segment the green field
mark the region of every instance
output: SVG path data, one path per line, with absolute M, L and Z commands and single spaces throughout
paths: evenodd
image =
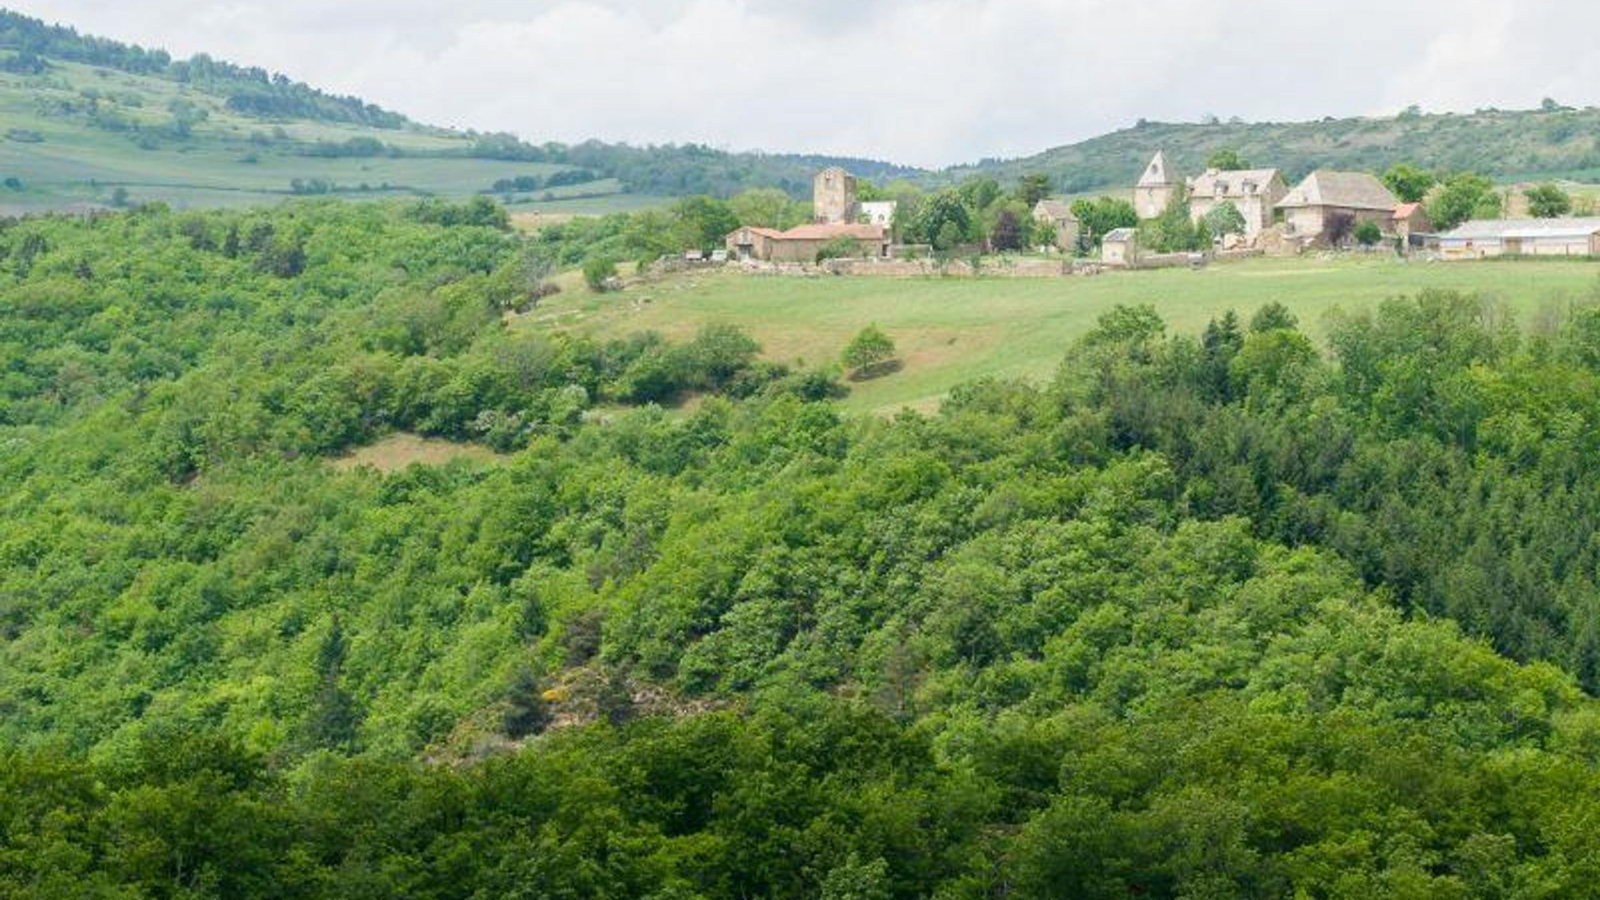
M 1587 262 L 1497 263 L 1437 263 L 1344 259 L 1254 260 L 1202 269 L 1120 273 L 1065 279 L 917 279 L 752 277 L 731 271 L 635 285 L 621 294 L 599 298 L 576 289 L 553 298 L 519 323 L 521 327 L 558 327 L 607 337 L 649 329 L 682 338 L 707 322 L 728 322 L 750 329 L 775 361 L 816 363 L 831 360 L 857 329 L 876 322 L 896 340 L 905 366 L 901 371 L 855 387 L 845 405 L 858 410 L 888 411 L 906 405 L 930 409 L 953 385 L 982 376 L 1047 378 L 1078 337 L 1115 304 L 1152 303 L 1176 332 L 1198 333 L 1211 317 L 1231 308 L 1244 315 L 1272 300 L 1290 306 L 1310 333 L 1319 334 L 1326 312 L 1336 307 L 1357 311 L 1389 298 L 1436 287 L 1473 292 L 1501 301 L 1527 322 L 1538 312 L 1600 293 L 1600 264 Z
M 472 142 L 466 135 L 420 126 L 382 129 L 325 122 L 252 118 L 229 110 L 223 98 L 167 80 L 58 60 L 43 75 L 0 74 L 0 176 L 20 179 L 21 188 L 0 188 L 0 212 L 11 214 L 107 205 L 120 187 L 129 203 L 159 200 L 180 208 L 257 205 L 291 197 L 291 181 L 320 179 L 336 185 L 335 194 L 352 197 L 416 194 L 462 196 L 486 190 L 498 179 L 551 175 L 567 166 L 466 157 Z M 659 203 L 655 198 L 625 197 L 620 182 L 611 179 L 561 187 L 528 195 L 518 208 L 588 214 Z M 319 141 L 338 143 L 357 137 L 373 138 L 408 154 L 461 154 L 329 158 L 304 155 L 300 150 Z M 204 111 L 186 139 L 167 134 L 174 104 L 182 102 Z

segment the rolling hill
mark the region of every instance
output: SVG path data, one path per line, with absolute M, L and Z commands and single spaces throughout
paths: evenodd
M 1280 167 L 1292 182 L 1319 167 L 1378 172 L 1401 160 L 1441 170 L 1474 170 L 1504 181 L 1558 178 L 1586 181 L 1600 180 L 1600 109 L 1571 109 L 1552 104 L 1543 109 L 1524 111 L 1482 110 L 1472 114 L 1423 114 L 1412 110 L 1395 117 L 1327 119 L 1312 122 L 1195 124 L 1142 122 L 1132 128 L 1014 160 L 989 160 L 944 171 L 938 180 L 949 183 L 973 176 L 990 176 L 1005 182 L 1036 171 L 1049 174 L 1063 192 L 1072 194 L 1130 186 L 1154 152 L 1164 149 L 1181 172 L 1198 173 L 1212 151 L 1229 147 L 1254 164 Z
M 809 189 L 811 174 L 820 167 L 839 163 L 870 177 L 910 176 L 915 170 L 867 160 L 802 155 L 736 154 L 693 145 L 638 147 L 597 142 L 531 145 L 509 135 L 463 132 L 426 126 L 353 97 L 338 97 L 262 69 L 238 67 L 203 55 L 176 61 L 167 53 L 89 36 L 0 9 L 0 212 L 11 213 L 124 205 L 157 199 L 179 207 L 224 207 L 272 202 L 292 195 L 384 196 L 393 194 L 459 196 L 492 190 L 512 206 L 573 212 L 614 211 L 659 203 L 662 198 L 700 193 L 728 194 L 752 186 L 778 186 L 798 193 Z

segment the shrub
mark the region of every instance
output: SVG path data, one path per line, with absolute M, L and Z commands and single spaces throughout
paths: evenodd
M 597 293 L 602 293 L 608 290 L 608 283 L 617 276 L 617 265 L 614 259 L 604 256 L 597 256 L 585 261 L 582 269 L 585 282 L 591 290 Z

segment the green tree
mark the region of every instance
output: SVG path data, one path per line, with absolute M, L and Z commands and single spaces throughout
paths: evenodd
M 1019 202 L 1031 210 L 1035 205 L 1050 195 L 1053 189 L 1051 178 L 1045 173 L 1030 173 L 1022 176 L 1019 180 L 1015 195 Z
M 722 247 L 728 234 L 739 228 L 740 219 L 728 202 L 707 196 L 696 196 L 682 199 L 673 204 L 670 213 L 674 220 L 673 232 L 681 249 L 697 249 L 708 251 Z
M 1403 202 L 1412 203 L 1422 201 L 1437 182 L 1434 174 L 1407 163 L 1395 163 L 1382 176 L 1383 184 Z
M 1243 215 L 1231 201 L 1224 201 L 1208 211 L 1204 217 L 1204 221 L 1212 234 L 1220 237 L 1230 234 L 1243 234 L 1246 229 L 1246 223 Z
M 856 334 L 841 352 L 841 360 L 847 371 L 854 377 L 867 377 L 895 357 L 896 349 L 893 340 L 875 325 L 869 325 Z
M 1229 148 L 1223 148 L 1213 152 L 1207 157 L 1206 165 L 1207 169 L 1216 169 L 1224 171 L 1231 171 L 1244 170 L 1250 168 L 1249 163 L 1242 158 L 1236 150 Z
M 1363 220 L 1352 229 L 1352 238 L 1363 247 L 1373 247 L 1382 240 L 1382 232 L 1380 226 L 1372 220 Z
M 1572 211 L 1572 198 L 1558 186 L 1552 183 L 1545 183 L 1525 191 L 1524 195 L 1527 200 L 1530 214 L 1536 218 L 1558 218 Z
M 606 291 L 609 282 L 617 276 L 617 264 L 612 258 L 605 256 L 594 256 L 584 261 L 582 268 L 583 275 L 585 282 L 591 291 L 598 293 Z
M 1103 197 L 1093 200 L 1083 199 L 1074 202 L 1071 206 L 1072 213 L 1079 220 L 1081 233 L 1097 247 L 1105 235 L 1116 229 L 1136 227 L 1139 223 L 1137 211 L 1129 201 L 1111 197 Z
M 1428 215 L 1434 226 L 1441 230 L 1450 230 L 1471 219 L 1495 218 L 1501 212 L 1501 199 L 1490 180 L 1474 173 L 1462 172 L 1445 179 L 1441 189 L 1428 203 Z
M 781 190 L 773 188 L 761 188 L 744 191 L 729 199 L 728 204 L 740 225 L 771 228 L 786 230 L 808 221 L 810 210 Z

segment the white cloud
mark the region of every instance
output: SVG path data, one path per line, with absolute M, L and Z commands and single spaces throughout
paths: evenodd
M 847 153 L 927 165 L 1028 153 L 1128 125 L 1139 118 L 1193 120 L 1205 114 L 1279 120 L 1392 111 L 1416 101 L 1432 109 L 1533 105 L 1547 93 L 1572 104 L 1600 100 L 1600 61 L 1584 44 L 1600 23 L 1600 8 L 1557 0 L 1346 0 L 1341 4 L 1240 0 L 1226 4 L 1170 0 L 543 0 L 510 4 L 493 0 L 234 0 L 13 0 L 13 7 L 105 36 L 272 68 L 333 91 L 356 94 L 427 122 L 515 132 L 530 140 L 696 141 L 732 148 Z

